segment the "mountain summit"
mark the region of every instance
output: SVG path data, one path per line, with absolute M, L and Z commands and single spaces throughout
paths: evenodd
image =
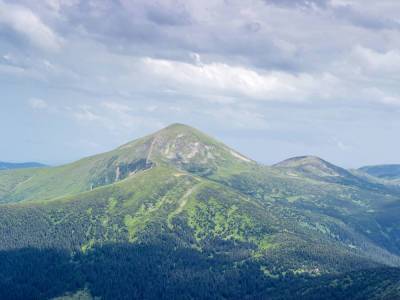
M 209 176 L 229 170 L 248 168 L 255 165 L 255 162 L 227 146 L 196 129 L 184 124 L 173 124 L 167 127 L 147 136 L 137 139 L 111 151 L 86 158 L 70 164 L 52 168 L 45 168 L 32 171 L 23 171 L 17 181 L 13 181 L 10 186 L 0 191 L 0 202 L 6 202 L 30 199 L 48 199 L 62 195 L 70 195 L 90 190 L 120 181 L 134 175 L 139 172 L 147 170 L 157 165 L 167 165 L 176 167 L 181 170 L 204 176 Z
M 136 140 L 117 149 L 123 151 L 130 151 L 137 152 L 137 149 L 144 150 L 143 155 L 147 163 L 162 163 L 169 163 L 177 166 L 183 169 L 208 173 L 212 172 L 219 167 L 225 166 L 232 164 L 251 163 L 252 161 L 248 158 L 230 148 L 196 129 L 186 125 L 177 123 L 169 126 L 155 133 L 141 139 Z

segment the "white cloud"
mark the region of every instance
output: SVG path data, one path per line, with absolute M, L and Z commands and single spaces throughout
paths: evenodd
M 20 67 L 16 66 L 8 65 L 4 65 L 0 64 L 0 74 L 4 74 L 8 76 L 23 77 L 33 75 L 29 73 L 24 69 Z
M 397 106 L 400 106 L 400 96 L 394 97 L 396 96 L 386 96 L 381 99 L 381 100 L 383 103 Z
M 155 112 L 159 107 L 156 105 L 150 105 L 146 107 L 145 110 L 149 112 Z
M 353 150 L 353 146 L 350 145 L 345 143 L 341 140 L 335 137 L 334 137 L 331 139 L 333 144 L 339 149 L 342 151 L 348 151 Z
M 44 0 L 45 4 L 56 13 L 59 13 L 61 9 L 65 6 L 66 7 L 70 7 L 78 4 L 79 2 L 79 0 Z
M 88 104 L 65 108 L 63 112 L 73 117 L 76 121 L 96 124 L 96 126 L 100 126 L 116 136 L 128 136 L 139 129 L 148 129 L 153 130 L 161 128 L 165 126 L 165 124 L 150 116 L 143 116 L 140 114 L 144 109 L 134 109 L 129 106 L 116 101 L 103 101 L 96 105 L 88 105 Z
M 132 108 L 128 106 L 117 102 L 106 101 L 101 103 L 101 105 L 105 108 L 114 112 L 122 114 L 128 113 L 132 111 Z
M 92 107 L 88 105 L 80 105 L 78 108 L 73 111 L 73 113 L 72 113 L 75 118 L 80 121 L 84 121 L 88 122 L 97 121 L 102 119 L 102 117 L 94 112 Z
M 282 72 L 261 72 L 248 68 L 240 66 L 232 66 L 225 63 L 216 62 L 207 64 L 201 63 L 197 60 L 195 64 L 173 61 L 148 58 L 144 58 L 143 62 L 148 72 L 159 80 L 173 89 L 182 91 L 183 89 L 195 93 L 199 92 L 216 96 L 223 96 L 246 97 L 261 100 L 296 101 L 304 101 L 320 88 L 324 81 L 334 82 L 332 75 L 322 75 L 318 80 L 309 74 L 303 73 L 298 75 Z
M 28 100 L 28 102 L 31 108 L 39 110 L 47 109 L 49 106 L 47 102 L 41 99 L 36 98 L 32 98 Z
M 353 56 L 359 60 L 361 67 L 367 71 L 372 73 L 387 74 L 389 75 L 395 73 L 397 76 L 400 72 L 400 51 L 394 49 L 384 52 L 380 52 L 361 46 L 357 46 L 353 51 Z
M 4 60 L 7 61 L 11 61 L 12 59 L 12 55 L 10 54 L 4 54 L 3 57 Z
M 331 5 L 335 7 L 336 6 L 340 7 L 342 6 L 346 6 L 354 4 L 354 1 L 352 0 L 331 0 L 330 2 L 330 6 Z
M 102 113 L 104 116 L 103 120 L 105 121 L 104 124 L 110 129 L 116 131 L 123 129 L 126 130 L 133 130 L 138 128 L 145 127 L 157 128 L 162 127 L 162 123 L 150 117 L 143 117 L 137 114 L 143 111 L 148 111 L 148 107 L 144 107 L 142 110 L 137 107 L 134 111 L 133 107 L 113 101 L 107 101 L 101 103 L 101 107 L 103 108 Z
M 258 112 L 250 111 L 242 108 L 228 107 L 217 109 L 211 109 L 204 112 L 207 115 L 211 116 L 214 122 L 218 123 L 220 127 L 226 127 L 238 129 L 258 129 L 256 130 L 264 129 L 268 129 L 269 125 L 264 115 Z M 226 121 L 229 120 L 229 122 Z
M 0 26 L 5 26 L 22 35 L 29 39 L 31 43 L 40 48 L 48 50 L 58 50 L 61 46 L 61 39 L 56 35 L 52 29 L 42 22 L 42 20 L 29 9 L 20 5 L 8 4 L 0 1 Z
M 360 88 L 360 90 L 356 92 L 356 95 L 358 95 L 363 98 L 361 99 L 365 102 L 375 103 L 382 104 L 386 106 L 400 106 L 400 97 L 396 94 L 392 92 L 384 90 L 381 89 L 376 86 L 372 86 L 370 87 L 364 88 Z

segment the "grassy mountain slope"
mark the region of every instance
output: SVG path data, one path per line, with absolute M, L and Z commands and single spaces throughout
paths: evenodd
M 144 242 L 158 238 L 162 235 L 168 236 L 180 244 L 189 247 L 214 249 L 216 241 L 224 241 L 227 251 L 235 252 L 240 250 L 244 259 L 263 255 L 263 251 L 269 251 L 274 260 L 282 260 L 282 270 L 291 268 L 294 272 L 306 264 L 306 271 L 311 271 L 314 264 L 322 271 L 338 271 L 349 266 L 342 263 L 338 257 L 344 260 L 355 261 L 361 265 L 368 266 L 381 264 L 396 265 L 400 263 L 396 257 L 371 243 L 366 243 L 358 234 L 341 222 L 318 215 L 306 215 L 297 209 L 266 203 L 245 195 L 234 189 L 206 179 L 186 173 L 171 167 L 159 166 L 140 173 L 114 184 L 103 187 L 75 196 L 44 201 L 38 201 L 0 206 L 0 212 L 3 217 L 0 225 L 1 249 L 32 247 L 59 248 L 75 251 L 85 251 L 96 245 L 120 242 Z M 300 258 L 305 253 L 312 251 L 307 243 L 317 244 L 321 251 L 326 251 L 335 245 L 335 256 L 326 252 L 337 266 L 326 261 L 326 257 L 312 257 L 307 260 Z M 318 230 L 318 226 L 330 233 Z M 289 255 L 292 261 L 285 262 Z M 20 239 L 9 239 L 18 235 Z M 348 247 L 353 242 L 355 247 Z
M 265 284 L 284 285 L 281 274 L 289 274 L 286 280 L 302 280 L 303 276 L 311 278 L 332 274 L 379 267 L 400 265 L 398 258 L 367 240 L 344 223 L 322 215 L 310 214 L 295 208 L 267 203 L 245 195 L 234 189 L 195 175 L 183 172 L 173 167 L 158 166 L 116 183 L 74 196 L 53 200 L 27 202 L 0 206 L 0 244 L 7 257 L 12 249 L 56 249 L 70 253 L 83 253 L 83 257 L 73 258 L 83 260 L 78 266 L 85 266 L 90 259 L 100 259 L 92 256 L 105 247 L 115 256 L 114 247 L 130 247 L 134 245 L 151 245 L 169 252 L 173 259 L 181 260 L 175 250 L 171 253 L 171 249 L 181 249 L 185 252 L 190 250 L 190 256 L 199 255 L 215 266 L 213 271 L 219 274 L 229 265 L 229 272 L 243 270 L 249 262 L 258 272 Z M 246 273 L 250 280 L 253 275 Z
M 33 175 L 40 171 L 37 169 L 22 169 L 20 170 L 4 170 L 0 171 L 0 202 L 8 202 L 5 198 L 17 189 L 20 184 L 23 184 L 32 178 Z
M 176 124 L 156 133 L 127 144 L 113 151 L 56 168 L 0 172 L 0 198 L 5 202 L 0 207 L 0 288 L 19 299 L 28 294 L 44 299 L 65 295 L 99 296 L 105 299 L 135 298 L 146 299 L 194 298 L 199 299 L 281 299 L 300 298 L 316 299 L 324 293 L 333 299 L 343 296 L 363 299 L 362 284 L 371 286 L 369 298 L 396 295 L 400 262 L 400 229 L 398 218 L 400 211 L 400 193 L 356 176 L 352 173 L 316 158 L 296 158 L 272 167 L 261 166 L 215 140 L 188 126 Z M 45 283 L 55 274 L 63 274 L 48 288 Z M 376 281 L 386 275 L 384 285 Z M 328 286 L 327 290 L 321 292 L 321 286 Z M 377 270 L 373 274 L 364 270 Z

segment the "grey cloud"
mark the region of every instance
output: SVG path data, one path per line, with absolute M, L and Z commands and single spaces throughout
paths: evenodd
M 129 97 L 134 94 L 150 92 L 140 88 L 148 83 L 129 86 L 129 80 L 151 80 L 125 73 L 133 71 L 126 69 L 127 63 L 146 57 L 191 63 L 196 63 L 190 54 L 196 53 L 200 55 L 202 63 L 211 65 L 216 62 L 234 66 L 240 66 L 261 74 L 265 72 L 278 71 L 301 77 L 305 74 L 315 78 L 322 78 L 326 75 L 342 79 L 342 88 L 335 92 L 338 99 L 347 96 L 357 98 L 357 93 L 346 94 L 346 91 L 362 90 L 363 86 L 352 71 L 358 68 L 367 77 L 372 75 L 365 73 L 360 60 L 351 61 L 352 52 L 355 46 L 360 45 L 366 48 L 373 48 L 388 40 L 387 36 L 377 36 L 373 29 L 380 28 L 389 28 L 394 13 L 388 13 L 387 19 L 380 18 L 369 9 L 360 8 L 361 2 L 357 5 L 333 5 L 333 1 L 280 0 L 254 1 L 244 6 L 242 1 L 211 1 L 200 4 L 196 1 L 129 1 L 123 0 L 81 1 L 77 0 L 67 5 L 60 5 L 55 13 L 50 7 L 41 7 L 29 1 L 23 0 L 24 5 L 28 6 L 70 42 L 68 51 L 79 57 L 79 53 L 89 56 L 88 62 L 79 61 L 75 62 L 66 54 L 55 58 L 67 71 L 58 72 L 66 75 L 70 67 L 74 69 L 69 73 L 92 73 L 98 75 L 81 74 L 82 78 L 87 78 L 85 84 L 80 84 L 79 89 L 94 89 L 98 84 L 96 77 L 103 77 L 116 82 L 107 89 L 107 95 L 114 93 Z M 379 17 L 387 9 L 384 5 L 375 4 L 379 9 Z M 69 76 L 69 82 L 82 83 L 82 79 Z M 92 42 L 92 47 L 84 48 L 79 45 Z M 110 76 L 111 73 L 124 75 L 124 81 L 117 76 Z M 159 83 L 151 88 L 161 87 L 169 89 Z M 96 65 L 95 57 L 102 65 Z M 58 79 L 62 84 L 62 76 Z M 391 91 L 391 99 L 395 92 Z M 360 26 L 366 30 L 360 31 Z M 114 61 L 118 55 L 118 62 Z M 381 89 L 388 91 L 387 87 Z
M 288 9 L 294 9 L 298 8 L 303 9 L 318 9 L 332 15 L 337 20 L 343 20 L 355 26 L 378 30 L 383 29 L 399 29 L 400 27 L 397 16 L 391 16 L 391 11 L 395 11 L 400 8 L 397 1 L 388 0 L 378 1 L 349 1 L 321 0 L 264 0 L 266 4 L 271 4 L 287 8 Z
M 24 6 L 14 3 L 7 3 L 0 0 L 0 29 L 4 31 L 9 35 L 14 34 L 16 40 L 22 40 L 27 41 L 34 46 L 41 49 L 51 51 L 57 50 L 61 47 L 62 41 L 60 37 L 36 14 L 30 9 Z
M 191 17 L 183 4 L 179 4 L 175 7 L 171 8 L 171 6 L 166 6 L 162 4 L 164 2 L 157 2 L 153 4 L 147 5 L 146 11 L 146 15 L 149 20 L 159 25 L 179 26 L 191 24 Z
M 43 9 L 31 4 L 31 8 L 46 18 L 57 30 L 67 36 L 79 36 L 83 39 L 95 39 L 114 51 L 131 55 L 156 57 L 187 61 L 189 52 L 202 53 L 204 59 L 217 59 L 232 63 L 240 63 L 252 64 L 261 68 L 266 68 L 296 70 L 306 63 L 299 63 L 294 51 L 281 48 L 284 43 L 288 45 L 291 41 L 285 41 L 286 29 L 282 27 L 276 32 L 271 32 L 271 25 L 280 27 L 282 22 L 278 19 L 285 16 L 274 16 L 274 12 L 267 11 L 267 15 L 259 14 L 258 20 L 251 17 L 243 17 L 238 14 L 241 5 L 234 1 L 230 2 L 222 2 L 215 12 L 205 11 L 206 16 L 199 17 L 195 7 L 187 7 L 187 5 L 166 5 L 161 2 L 121 1 L 85 1 L 80 1 L 73 5 L 62 7 L 58 17 L 53 17 Z M 273 24 L 265 26 L 266 21 Z
M 252 32 L 258 32 L 261 28 L 261 24 L 258 22 L 250 22 L 246 24 L 245 25 L 244 27 L 247 31 Z
M 329 0 L 264 0 L 267 4 L 282 5 L 280 6 L 293 7 L 310 8 L 317 7 L 325 7 L 329 4 Z
M 339 20 L 344 20 L 356 26 L 363 27 L 367 29 L 373 29 L 377 30 L 386 29 L 400 29 L 400 23 L 393 19 L 388 18 L 385 16 L 378 15 L 374 15 L 370 13 L 362 12 L 356 10 L 350 6 L 342 6 L 333 9 L 333 13 L 335 17 Z

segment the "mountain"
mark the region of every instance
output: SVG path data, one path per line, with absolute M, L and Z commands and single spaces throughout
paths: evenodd
M 274 167 L 290 169 L 295 170 L 298 172 L 318 177 L 347 177 L 352 175 L 348 171 L 344 169 L 334 165 L 318 157 L 314 156 L 300 156 L 298 157 L 290 158 L 274 165 Z
M 83 159 L 67 165 L 42 169 L 8 170 L 0 173 L 0 299 L 75 299 L 79 297 L 109 299 L 390 299 L 399 298 L 400 250 L 400 192 L 314 157 L 294 158 L 270 167 L 261 165 L 194 128 L 180 124 L 174 124 L 155 133 L 126 144 L 112 151 Z
M 400 165 L 392 164 L 388 164 L 390 165 L 384 165 L 366 166 L 359 169 L 359 170 L 368 174 L 382 179 L 391 180 L 399 180 L 400 182 Z
M 0 174 L 4 179 L 0 181 L 0 202 L 12 202 L 37 199 L 43 200 L 92 190 L 98 187 L 114 183 L 131 176 L 138 172 L 151 168 L 154 164 L 163 165 L 170 165 L 195 174 L 210 176 L 214 174 L 222 173 L 226 170 L 235 168 L 240 169 L 255 164 L 251 160 L 195 129 L 181 124 L 174 124 L 162 130 L 124 145 L 112 151 L 91 157 L 85 158 L 76 162 L 58 167 L 33 170 L 25 170 L 18 173 L 12 172 Z M 7 186 L 2 185 L 2 181 L 7 183 Z
M 374 191 L 393 190 L 400 191 L 400 189 L 396 186 L 385 185 L 380 181 L 373 178 L 368 178 L 364 173 L 357 170 L 347 170 L 335 165 L 315 156 L 300 156 L 287 159 L 272 166 L 274 168 L 280 169 L 282 171 L 288 176 L 298 176 L 311 179 L 328 182 L 341 184 L 342 185 L 357 186 L 365 190 L 376 190 Z
M 32 168 L 36 168 L 45 167 L 45 165 L 40 163 L 33 162 L 19 163 L 18 163 L 0 162 L 0 170 L 17 169 Z

